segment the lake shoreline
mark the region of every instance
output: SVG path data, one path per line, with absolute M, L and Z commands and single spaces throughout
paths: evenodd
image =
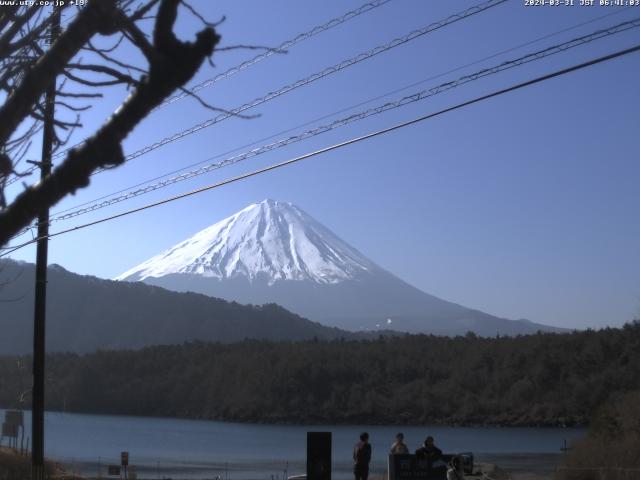
M 406 426 L 429 427 L 475 428 L 547 428 L 551 429 L 566 428 L 589 428 L 589 422 L 531 422 L 511 422 L 507 423 L 489 420 L 481 421 L 450 421 L 446 419 L 429 421 L 423 423 L 406 418 L 399 421 L 382 420 L 378 417 L 360 416 L 353 418 L 335 418 L 329 419 L 314 416 L 281 418 L 277 417 L 252 417 L 202 416 L 194 415 L 170 416 L 136 413 L 105 412 L 90 410 L 67 410 L 63 411 L 47 410 L 47 412 L 54 414 L 71 414 L 163 419 L 205 421 L 251 425 L 294 426 L 312 425 L 319 426 L 331 425 L 348 426 L 358 426 L 363 425 L 408 427 Z M 0 410 L 8 410 L 13 408 L 0 405 Z M 25 409 L 25 413 L 31 410 Z
M 352 480 L 352 449 L 362 431 L 368 431 L 373 451 L 371 472 L 385 473 L 387 466 L 387 454 L 396 434 L 401 431 L 411 452 L 421 445 L 427 435 L 434 436 L 437 445 L 446 453 L 473 452 L 477 462 L 490 463 L 512 472 L 535 472 L 540 475 L 554 471 L 561 459 L 560 450 L 565 441 L 570 444 L 585 437 L 586 429 L 564 428 L 544 428 L 450 427 L 433 425 L 385 426 L 367 424 L 353 425 L 287 425 L 235 423 L 173 418 L 64 413 L 47 411 L 45 415 L 45 457 L 65 466 L 66 470 L 80 476 L 94 478 L 109 465 L 120 465 L 120 452 L 129 451 L 130 464 L 136 466 L 141 479 L 143 470 L 146 478 L 163 478 L 158 473 L 164 472 L 165 477 L 191 479 L 214 478 L 228 472 L 228 480 L 269 480 L 305 472 L 307 434 L 316 430 L 332 433 L 332 458 L 335 480 Z M 31 425 L 31 414 L 27 411 L 24 416 L 24 429 L 29 436 Z
M 553 479 L 563 457 L 560 453 L 554 454 L 525 454 L 498 453 L 494 454 L 479 454 L 476 458 L 476 465 L 480 467 L 480 471 L 509 475 L 501 478 L 536 480 Z M 144 464 L 135 466 L 135 470 L 138 476 L 146 478 L 158 478 L 187 476 L 185 478 L 209 474 L 213 471 L 223 472 L 235 478 L 248 468 L 258 471 L 273 472 L 272 465 L 257 464 L 249 465 L 245 463 L 229 463 L 222 465 L 217 462 L 208 463 L 204 462 L 184 463 L 180 464 L 159 462 L 155 464 Z M 59 462 L 68 474 L 75 475 L 79 472 L 85 472 L 85 477 L 92 478 L 102 475 L 106 472 L 107 464 L 95 462 L 68 462 L 52 459 Z M 303 474 L 305 470 L 304 462 L 290 462 L 287 466 L 290 470 L 287 475 Z M 386 469 L 372 468 L 370 477 L 386 479 L 387 475 Z M 350 473 L 342 464 L 333 469 L 335 475 L 344 476 Z M 93 477 L 91 472 L 95 472 Z

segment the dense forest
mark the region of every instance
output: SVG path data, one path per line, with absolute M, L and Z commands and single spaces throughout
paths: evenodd
M 47 360 L 47 409 L 77 412 L 186 417 L 256 422 L 373 423 L 429 423 L 483 425 L 576 425 L 588 423 L 596 409 L 614 395 L 637 390 L 640 383 L 640 323 L 634 322 L 620 329 L 511 337 L 481 338 L 471 334 L 454 338 L 427 336 L 382 337 L 372 341 L 336 340 L 332 341 L 274 342 L 251 340 L 233 344 L 189 343 L 179 346 L 156 346 L 137 351 L 102 351 L 91 354 L 51 354 Z M 4 356 L 0 358 L 0 407 L 16 407 L 20 394 L 30 382 L 30 357 Z

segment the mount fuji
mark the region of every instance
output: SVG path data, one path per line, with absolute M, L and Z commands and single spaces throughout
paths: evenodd
M 556 331 L 560 329 L 523 320 L 508 320 L 437 298 L 410 285 L 374 263 L 299 208 L 289 203 L 269 199 L 251 205 L 203 230 L 186 240 L 118 276 L 116 280 L 139 281 L 177 291 L 191 291 L 242 303 L 260 304 L 277 303 L 298 314 L 326 325 L 348 330 L 392 330 L 400 332 L 454 335 L 470 332 L 486 336 L 524 334 L 539 331 Z

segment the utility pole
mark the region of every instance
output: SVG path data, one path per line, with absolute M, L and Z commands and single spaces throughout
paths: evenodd
M 36 260 L 36 272 L 34 322 L 33 364 L 32 419 L 32 480 L 44 480 L 44 411 L 45 345 L 46 300 L 49 222 L 49 208 L 43 207 L 38 217 L 38 236 Z M 45 93 L 42 151 L 40 166 L 42 181 L 50 175 L 54 130 L 56 83 L 55 78 Z M 53 44 L 59 35 L 61 7 L 53 7 L 50 29 L 50 44 Z

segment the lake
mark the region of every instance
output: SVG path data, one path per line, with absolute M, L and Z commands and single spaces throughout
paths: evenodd
M 106 474 L 106 465 L 120 463 L 120 451 L 129 451 L 131 465 L 135 465 L 139 478 L 220 478 L 224 480 L 282 480 L 283 476 L 305 473 L 306 431 L 331 431 L 333 435 L 333 479 L 351 479 L 351 450 L 361 431 L 369 431 L 373 451 L 372 474 L 386 472 L 386 455 L 396 433 L 402 430 L 407 444 L 412 451 L 419 446 L 427 435 L 435 436 L 436 444 L 446 453 L 472 451 L 480 461 L 513 462 L 542 459 L 551 466 L 556 463 L 564 440 L 569 443 L 584 436 L 586 430 L 581 428 L 524 428 L 416 426 L 336 426 L 244 424 L 199 420 L 99 415 L 47 412 L 45 416 L 45 456 L 65 465 L 72 472 L 94 477 Z M 31 435 L 30 412 L 25 412 L 25 439 Z

